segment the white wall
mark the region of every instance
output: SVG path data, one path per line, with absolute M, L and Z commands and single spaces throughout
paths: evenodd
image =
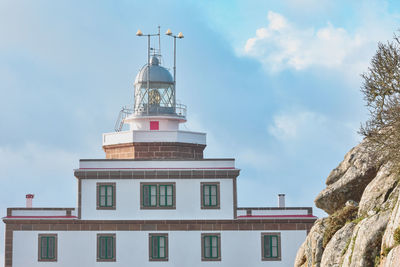
M 206 134 L 202 133 L 185 131 L 173 131 L 160 130 L 156 131 L 129 131 L 106 133 L 103 134 L 103 145 L 110 145 L 127 143 L 138 142 L 177 142 L 199 144 L 206 144 Z
M 27 231 L 15 231 L 13 243 L 13 267 L 58 266 L 83 266 L 87 267 L 96 266 L 141 266 L 175 266 L 180 267 L 189 266 L 193 267 L 202 266 L 251 267 L 265 266 L 274 267 L 293 266 L 297 250 L 306 237 L 306 231 L 281 231 L 281 261 L 261 261 L 261 232 L 269 231 L 221 231 L 221 252 L 222 262 L 201 262 L 201 231 L 161 231 L 168 234 L 169 244 L 169 262 L 149 262 L 148 241 L 148 231 L 129 231 L 103 232 L 107 233 L 116 233 L 116 253 L 117 261 L 108 263 L 96 262 L 96 234 L 102 232 L 90 231 L 62 231 L 58 233 L 58 262 L 38 262 L 38 233 L 57 233 L 57 232 Z
M 96 219 L 107 220 L 165 220 L 204 219 L 233 219 L 233 179 L 160 179 L 155 180 L 151 179 L 142 179 L 144 180 L 134 179 L 103 180 L 82 179 L 82 208 L 81 219 L 88 220 Z M 140 182 L 164 182 L 176 182 L 176 188 L 175 192 L 176 198 L 176 209 L 140 209 Z M 96 182 L 116 182 L 116 210 L 96 210 Z M 217 182 L 220 181 L 220 209 L 201 209 L 201 203 L 200 182 Z
M 164 131 L 175 131 L 179 130 L 179 120 L 177 119 L 168 119 L 157 117 L 153 117 L 155 118 L 138 119 L 132 120 L 129 121 L 130 129 L 135 131 L 139 130 L 146 131 L 150 131 L 150 121 L 159 121 L 159 130 Z
M 170 170 L 168 169 L 199 170 L 207 170 L 230 169 L 235 169 L 235 159 L 203 160 L 136 160 L 95 160 L 80 160 L 79 165 L 79 169 L 98 169 L 102 170 L 107 169 L 119 170 L 130 169 L 151 169 L 156 170 L 163 169 Z

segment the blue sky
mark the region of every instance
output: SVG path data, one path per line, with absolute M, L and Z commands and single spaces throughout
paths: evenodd
M 276 206 L 278 193 L 286 193 L 288 206 L 311 206 L 315 197 L 324 187 L 325 177 L 342 160 L 345 153 L 361 139 L 357 132 L 359 126 L 368 116 L 359 90 L 361 83 L 360 74 L 366 70 L 379 41 L 388 41 L 399 27 L 400 4 L 395 1 L 330 1 L 326 0 L 234 1 L 20 1 L 0 0 L 0 157 L 0 208 L 5 216 L 6 207 L 23 206 L 25 193 L 35 193 L 34 206 L 76 206 L 77 187 L 73 172 L 80 158 L 105 158 L 101 146 L 101 133 L 112 131 L 121 106 L 133 104 L 133 83 L 136 73 L 146 61 L 146 40 L 134 36 L 138 28 L 147 33 L 156 31 L 157 25 L 161 25 L 163 33 L 169 27 L 174 32 L 182 31 L 186 38 L 178 41 L 177 70 L 177 98 L 188 107 L 188 123 L 182 129 L 207 132 L 208 146 L 205 151 L 206 158 L 235 157 L 241 172 L 238 182 L 238 198 L 240 206 Z M 162 38 L 162 47 L 165 65 L 172 68 L 172 39 Z M 324 212 L 314 209 L 316 215 L 323 216 Z

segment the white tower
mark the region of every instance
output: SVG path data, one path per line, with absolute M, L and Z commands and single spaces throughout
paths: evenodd
M 203 151 L 206 145 L 206 134 L 179 130 L 179 124 L 186 122 L 186 106 L 176 103 L 176 63 L 175 56 L 176 38 L 184 38 L 181 33 L 175 37 L 169 29 L 166 34 L 174 38 L 174 78 L 167 69 L 160 64 L 161 59 L 160 48 L 158 50 L 150 47 L 150 36 L 158 36 L 160 39 L 160 33 L 156 34 L 143 34 L 139 29 L 137 36 L 148 36 L 148 63 L 143 66 L 136 77 L 134 85 L 135 89 L 134 94 L 135 99 L 133 109 L 124 109 L 121 111 L 124 116 L 120 116 L 121 123 L 117 123 L 116 132 L 103 134 L 103 149 L 105 150 L 107 158 L 128 159 L 203 159 Z M 129 130 L 121 132 L 119 131 L 123 123 L 129 125 Z M 153 51 L 152 56 L 149 51 Z

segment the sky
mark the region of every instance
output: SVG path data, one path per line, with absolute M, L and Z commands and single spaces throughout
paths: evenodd
M 390 40 L 399 28 L 400 16 L 400 3 L 395 1 L 299 0 L 266 1 L 232 0 L 143 1 L 7 0 L 0 0 L 0 210 L 5 217 L 7 207 L 21 207 L 25 205 L 25 193 L 35 193 L 34 207 L 77 207 L 77 182 L 72 173 L 81 158 L 105 158 L 102 148 L 102 133 L 112 132 L 121 106 L 133 106 L 133 82 L 137 73 L 147 60 L 147 40 L 134 36 L 138 28 L 145 33 L 155 33 L 159 24 L 163 33 L 169 28 L 175 33 L 183 32 L 185 38 L 177 41 L 177 99 L 188 106 L 187 123 L 180 129 L 206 132 L 208 145 L 204 153 L 207 158 L 234 158 L 241 173 L 238 179 L 238 206 L 277 206 L 277 193 L 285 193 L 287 206 L 313 206 L 316 216 L 326 215 L 314 206 L 313 200 L 324 187 L 326 177 L 340 162 L 346 153 L 363 138 L 357 133 L 361 123 L 369 117 L 360 89 L 362 84 L 361 73 L 366 72 L 379 42 Z M 173 70 L 172 39 L 162 36 L 163 65 Z M 4 252 L 4 242 L 0 242 L 0 258 Z M 4 227 L 0 227 L 0 238 L 4 240 Z

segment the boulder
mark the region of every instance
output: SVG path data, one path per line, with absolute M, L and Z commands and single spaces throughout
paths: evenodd
M 383 259 L 380 263 L 379 267 L 396 267 L 400 266 L 400 246 L 396 246 L 390 251 L 386 258 Z
M 359 216 L 365 216 L 368 212 L 373 211 L 377 212 L 382 209 L 388 209 L 393 208 L 395 202 L 391 201 L 393 203 L 386 203 L 385 207 L 383 207 L 383 203 L 393 199 L 388 199 L 397 185 L 398 181 L 398 174 L 390 171 L 391 164 L 387 163 L 381 167 L 377 173 L 375 178 L 367 185 L 362 195 L 359 205 Z M 368 214 L 373 214 L 372 212 Z
M 348 223 L 335 233 L 327 245 L 322 255 L 321 266 L 326 267 L 339 267 L 342 261 L 343 261 L 343 257 L 349 246 L 350 238 L 352 237 L 353 231 L 356 225 L 355 223 Z
M 324 222 L 324 218 L 317 220 L 314 224 L 309 233 L 305 241 L 300 248 L 297 253 L 295 262 L 294 267 L 320 267 L 321 260 L 323 251 L 322 245 L 323 241 L 323 236 L 325 228 Z
M 397 201 L 395 206 L 392 212 L 386 229 L 383 236 L 382 243 L 382 252 L 385 248 L 389 248 L 394 246 L 395 245 L 394 236 L 394 232 L 399 226 L 400 228 L 400 198 L 397 197 Z M 400 191 L 400 186 L 398 185 L 395 190 L 396 192 Z
M 336 169 L 334 169 L 328 177 L 326 182 L 327 186 L 324 190 L 319 193 L 315 200 L 315 205 L 330 214 L 344 207 L 345 203 L 349 200 L 353 200 L 359 202 L 365 189 L 367 186 L 377 174 L 377 161 L 374 153 L 368 148 L 367 149 L 366 141 L 363 142 L 351 150 L 346 154 L 345 159 Z
M 343 257 L 343 267 L 374 267 L 375 257 L 379 255 L 383 233 L 384 233 L 390 215 L 390 211 L 386 211 L 378 213 L 359 222 L 355 228 L 353 232 L 349 246 L 346 252 Z

